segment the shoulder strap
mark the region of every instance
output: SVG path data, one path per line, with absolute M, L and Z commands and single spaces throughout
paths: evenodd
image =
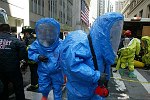
M 98 71 L 98 67 L 96 57 L 92 43 L 92 41 L 90 35 L 90 34 L 86 37 L 88 37 L 89 44 L 91 52 L 94 65 L 96 71 L 97 69 Z

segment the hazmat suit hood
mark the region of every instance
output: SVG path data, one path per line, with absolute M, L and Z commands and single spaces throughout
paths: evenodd
M 149 52 L 150 51 L 149 46 L 150 48 L 150 37 L 148 36 L 143 36 L 141 39 L 144 43 L 146 47 L 148 47 Z
M 37 21 L 35 28 L 35 30 L 37 38 L 38 41 L 41 46 L 42 47 L 47 49 L 52 50 L 59 44 L 59 39 L 60 29 L 60 25 L 55 19 L 51 18 L 41 18 L 41 19 Z
M 144 36 L 140 39 L 142 40 L 142 45 L 141 43 L 144 53 L 144 55 L 142 57 L 142 63 L 143 61 L 146 65 L 150 65 L 150 37 L 148 36 Z
M 93 46 L 96 56 L 96 57 L 98 61 L 98 64 L 99 68 L 102 64 L 105 65 L 110 65 L 114 63 L 116 54 L 119 46 L 121 35 L 123 25 L 123 21 L 124 19 L 122 14 L 118 13 L 107 13 L 97 18 L 93 24 L 90 30 L 90 34 L 92 41 Z M 103 58 L 103 63 L 101 60 L 100 62 L 101 58 Z

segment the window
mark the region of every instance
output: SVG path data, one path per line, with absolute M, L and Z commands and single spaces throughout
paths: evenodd
M 50 5 L 50 13 L 52 14 L 50 14 L 52 18 L 53 16 L 53 1 L 51 0 Z
M 55 2 L 54 1 L 56 0 L 53 0 L 52 7 L 53 5 L 53 12 L 52 10 L 53 16 L 51 17 L 54 17 L 55 10 L 54 12 L 55 6 Z
M 44 17 L 44 0 L 42 0 L 42 14 Z
M 71 26 L 72 26 L 72 8 L 73 4 L 74 3 L 70 2 L 70 0 L 68 0 L 67 3 L 67 9 L 66 22 L 65 24 L 67 24 Z
M 37 0 L 34 0 L 34 13 L 37 13 Z
M 59 14 L 59 19 L 61 23 L 62 21 L 62 11 L 60 11 Z
M 65 2 L 63 2 L 63 9 L 65 9 Z
M 150 3 L 147 7 L 147 17 L 150 18 Z
M 143 11 L 142 9 L 139 13 L 139 17 L 142 17 L 143 13 Z
M 136 5 L 136 1 L 134 0 L 133 3 L 133 7 L 137 6 Z
M 38 0 L 38 14 L 41 14 L 41 0 Z
M 55 4 L 54 7 L 55 5 L 54 9 L 55 15 L 55 19 L 57 16 L 57 0 L 54 0 Z
M 48 14 L 50 18 L 51 16 L 50 13 L 51 15 L 50 8 L 50 0 L 48 0 Z
M 62 0 L 58 0 L 61 2 L 59 2 L 62 7 Z
M 50 0 L 48 2 L 48 9 L 50 12 Z
M 30 12 L 33 12 L 33 0 L 30 0 Z

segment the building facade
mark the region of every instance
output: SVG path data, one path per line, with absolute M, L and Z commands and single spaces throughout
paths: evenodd
M 89 26 L 88 23 L 84 23 L 86 22 L 81 19 L 81 6 L 82 0 L 21 0 L 23 1 L 17 0 L 0 0 L 0 7 L 6 10 L 8 17 L 9 23 L 11 27 L 15 27 L 17 30 L 17 32 L 21 32 L 23 26 L 30 26 L 33 28 L 34 28 L 36 21 L 44 17 L 50 17 L 54 18 L 60 22 L 61 26 L 61 31 L 69 31 L 78 29 L 82 29 L 86 31 L 87 31 Z M 89 11 L 90 0 L 83 0 L 85 3 L 85 7 L 86 5 Z M 87 17 L 88 19 L 86 20 L 89 20 L 89 18 Z
M 97 17 L 103 15 L 105 13 L 109 12 L 113 12 L 113 7 L 114 7 L 112 3 L 111 4 L 110 0 L 91 0 L 90 7 L 90 26 L 91 26 Z
M 98 8 L 97 14 L 98 12 L 98 16 L 100 16 L 104 14 L 105 12 L 105 7 L 106 5 L 105 2 L 106 4 L 105 0 L 98 0 L 97 3 L 98 7 L 97 10 Z
M 83 30 L 87 32 L 89 31 L 89 12 L 90 8 L 89 10 L 90 2 L 92 0 L 72 0 L 74 1 L 73 10 L 73 16 L 72 14 L 73 22 L 73 26 L 72 26 L 74 30 L 78 30 L 79 29 Z
M 112 3 L 113 2 L 110 2 L 109 9 L 108 13 L 109 12 L 113 12 L 114 11 L 114 7 Z
M 73 0 L 30 0 L 30 13 L 29 11 L 30 19 L 30 26 L 33 27 L 35 26 L 36 21 L 43 17 L 49 17 L 54 18 L 60 22 L 61 26 L 61 31 L 68 31 L 73 30 L 72 25 L 73 27 L 72 22 L 73 18 L 72 17 L 73 4 Z
M 116 1 L 115 2 L 115 12 L 121 12 L 121 11 L 124 7 L 126 0 L 118 0 Z
M 125 6 L 121 12 L 122 12 L 122 15 L 123 13 L 126 18 L 129 18 L 138 17 L 136 16 L 146 18 L 150 18 L 150 0 L 127 0 L 125 4 Z
M 22 26 L 27 25 L 29 25 L 29 2 L 28 0 L 24 0 L 20 2 L 20 0 L 0 0 L 0 7 L 6 10 L 6 11 L 8 15 L 8 20 L 11 27 L 14 28 L 19 32 L 22 30 Z

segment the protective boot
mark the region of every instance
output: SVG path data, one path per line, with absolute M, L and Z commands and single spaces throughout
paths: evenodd
M 42 96 L 41 100 L 48 100 L 47 97 L 43 96 Z
M 32 85 L 26 89 L 28 90 L 26 91 L 36 91 L 38 88 L 38 84 L 36 85 Z
M 132 70 L 131 72 L 130 70 L 129 74 L 129 78 L 136 78 L 137 77 Z
M 124 76 L 124 69 L 120 68 L 119 70 L 119 74 L 122 76 Z

